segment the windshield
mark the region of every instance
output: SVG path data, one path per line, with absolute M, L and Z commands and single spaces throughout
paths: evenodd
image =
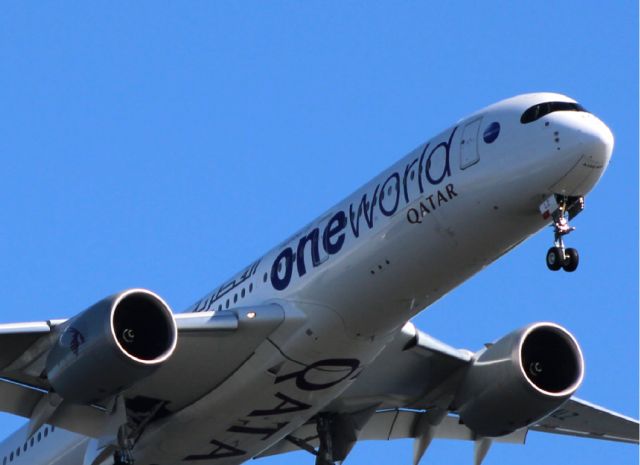
M 520 120 L 523 125 L 535 121 L 544 116 L 557 111 L 570 111 L 587 112 L 587 110 L 579 104 L 574 102 L 545 102 L 533 106 L 526 110 L 522 115 Z

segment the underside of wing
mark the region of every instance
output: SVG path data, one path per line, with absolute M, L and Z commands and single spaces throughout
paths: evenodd
M 638 444 L 639 440 L 639 426 L 638 421 L 596 405 L 573 397 L 559 409 L 530 428 L 531 430 L 559 434 L 632 443 Z
M 365 368 L 342 394 L 297 430 L 263 452 L 263 456 L 303 449 L 323 457 L 325 461 L 342 462 L 357 441 L 415 438 L 415 465 L 419 462 L 433 439 L 443 438 L 475 441 L 475 464 L 480 464 L 493 442 L 523 443 L 530 430 L 632 443 L 638 443 L 638 421 L 571 397 L 582 381 L 583 365 L 580 351 L 572 335 L 553 323 L 535 323 L 513 332 L 477 352 L 452 348 L 407 323 L 371 364 Z M 29 418 L 30 433 L 46 423 L 99 439 L 105 452 L 123 427 L 132 440 L 141 437 L 148 425 L 174 414 L 215 389 L 253 356 L 257 348 L 286 320 L 284 307 L 273 304 L 221 312 L 205 312 L 173 315 L 161 300 L 147 290 L 132 290 L 107 298 L 72 319 L 19 324 L 0 325 L 0 410 Z M 151 371 L 140 357 L 147 356 L 144 337 L 164 332 L 169 356 L 162 355 L 165 349 L 151 353 L 152 362 L 161 361 Z M 126 313 L 132 302 L 144 308 L 156 322 L 129 320 Z
M 351 425 L 333 438 L 333 447 L 348 452 L 355 443 L 345 444 L 345 439 L 353 438 L 357 433 L 357 441 L 375 440 L 420 439 L 421 425 L 430 419 L 429 411 L 398 410 L 379 411 L 370 416 L 360 430 L 355 429 L 358 421 L 358 414 L 351 414 L 341 419 L 342 425 Z M 263 457 L 301 450 L 317 453 L 320 443 L 320 438 L 315 421 L 311 421 L 301 427 L 289 436 L 261 454 Z M 473 432 L 460 423 L 458 417 L 449 414 L 441 420 L 431 439 L 446 439 L 474 441 L 478 439 Z M 522 429 L 496 439 L 496 442 L 518 444 L 524 444 L 528 429 Z M 334 456 L 333 460 L 340 460 L 341 456 Z M 346 458 L 346 453 L 342 458 Z
M 179 341 L 169 359 L 156 369 L 129 386 L 105 397 L 80 401 L 65 398 L 51 381 L 51 360 L 61 352 L 65 356 L 70 355 L 64 366 L 80 365 L 79 370 L 68 370 L 69 383 L 89 392 L 116 385 L 112 379 L 95 387 L 97 377 L 82 367 L 83 363 L 90 368 L 94 360 L 104 361 L 108 357 L 82 352 L 86 346 L 99 347 L 100 354 L 113 354 L 113 347 L 101 341 L 101 333 L 93 334 L 72 320 L 60 320 L 0 325 L 0 410 L 30 419 L 32 432 L 45 423 L 92 437 L 101 437 L 110 426 L 110 420 L 118 402 L 128 417 L 143 426 L 183 408 L 214 389 L 249 358 L 255 350 L 284 319 L 283 308 L 271 305 L 218 313 L 204 312 L 173 315 Z M 120 369 L 107 367 L 102 369 L 108 376 L 126 372 L 126 367 Z M 91 314 L 94 327 L 101 322 Z
M 414 463 L 418 463 L 434 438 L 475 441 L 475 463 L 480 464 L 494 442 L 524 443 L 529 430 L 611 440 L 638 444 L 638 421 L 574 398 L 567 398 L 577 387 L 574 377 L 580 378 L 580 364 L 571 364 L 573 338 L 561 328 L 551 324 L 533 324 L 523 330 L 518 330 L 475 354 L 465 350 L 457 350 L 423 333 L 408 323 L 393 341 L 341 396 L 312 420 L 262 454 L 262 457 L 302 449 L 331 461 L 343 461 L 357 441 L 415 438 Z M 519 347 L 516 359 L 521 365 L 516 367 L 512 364 L 505 368 L 507 374 L 489 369 L 487 376 L 481 371 L 481 377 L 471 371 L 480 362 L 490 366 L 501 363 L 514 353 L 513 347 Z M 524 420 L 520 426 L 505 430 L 501 418 L 505 410 L 517 412 L 509 415 L 537 413 L 538 421 Z M 560 381 L 543 376 L 551 361 L 563 360 L 561 366 L 570 372 L 559 377 Z M 470 403 L 473 421 L 467 425 L 462 414 Z M 492 398 L 491 389 L 482 388 L 483 384 L 492 388 L 503 386 Z M 518 394 L 524 380 L 532 387 Z M 513 365 L 518 378 L 513 378 L 508 369 Z M 533 342 L 553 350 L 540 350 Z M 557 399 L 557 392 L 567 397 Z M 509 383 L 517 388 L 504 388 Z M 539 413 L 545 407 L 546 413 Z

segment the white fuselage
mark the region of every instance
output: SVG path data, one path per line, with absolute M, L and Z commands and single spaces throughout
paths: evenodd
M 372 362 L 397 331 L 410 318 L 549 223 L 537 209 L 549 194 L 584 195 L 594 186 L 606 168 L 612 149 L 612 135 L 602 122 L 587 112 L 560 111 L 528 124 L 520 123 L 521 113 L 534 104 L 547 101 L 573 101 L 557 94 L 529 94 L 501 102 L 464 119 L 418 148 L 234 277 L 194 304 L 188 311 L 224 310 L 274 302 L 286 309 L 286 320 L 229 378 L 196 402 L 150 426 L 135 447 L 136 464 L 237 464 L 255 456 L 296 429 L 348 387 L 362 369 Z M 6 463 L 54 464 L 82 464 L 85 449 L 95 447 L 87 438 L 56 429 L 56 441 L 42 442 Z M 24 443 L 27 431 L 19 431 L 2 445 L 0 460 Z

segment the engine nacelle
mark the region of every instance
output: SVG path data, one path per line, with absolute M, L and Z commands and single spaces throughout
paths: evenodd
M 99 401 L 119 393 L 152 373 L 172 355 L 177 343 L 177 329 L 173 315 L 167 304 L 157 295 L 147 290 L 131 289 L 103 299 L 78 315 L 61 325 L 58 337 L 46 360 L 46 375 L 55 392 L 67 401 L 84 404 Z
M 454 404 L 463 423 L 478 435 L 491 437 L 504 435 L 534 423 L 560 407 L 576 390 L 583 380 L 584 366 L 581 351 L 574 337 L 566 329 L 551 323 L 536 323 L 511 333 L 486 349 L 477 353 L 457 392 Z

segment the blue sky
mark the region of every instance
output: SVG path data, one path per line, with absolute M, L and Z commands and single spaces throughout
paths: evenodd
M 500 99 L 530 91 L 558 91 L 576 98 L 613 128 L 617 144 L 609 170 L 591 196 L 568 241 L 580 250 L 582 263 L 576 274 L 548 272 L 543 257 L 552 240 L 550 230 L 538 234 L 414 319 L 420 328 L 454 345 L 474 349 L 528 322 L 550 320 L 568 326 L 582 344 L 588 370 L 579 396 L 635 417 L 638 413 L 638 5 L 635 1 L 491 2 L 102 2 L 4 2 L 0 8 L 0 179 L 0 265 L 2 320 L 8 322 L 71 316 L 103 296 L 125 288 L 140 286 L 155 290 L 179 311 L 353 190 L 414 147 L 467 114 Z M 495 445 L 485 464 L 637 463 L 637 447 L 531 433 L 526 447 Z M 409 463 L 413 452 L 409 441 L 359 444 L 347 463 Z M 472 444 L 437 441 L 423 463 L 471 463 Z M 313 463 L 311 456 L 296 454 L 260 461 L 267 464 Z M 4 436 L 24 420 L 0 414 L 0 436 Z

